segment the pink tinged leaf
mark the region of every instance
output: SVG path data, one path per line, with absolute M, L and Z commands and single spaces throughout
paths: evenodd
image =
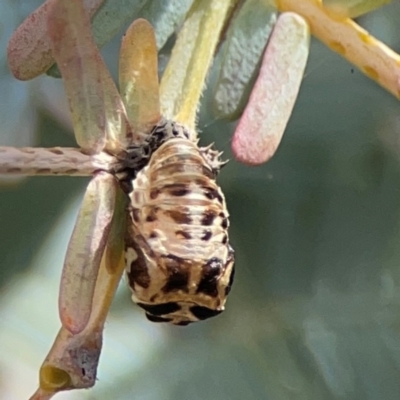
M 59 311 L 62 324 L 69 332 L 76 334 L 82 331 L 86 326 L 91 315 L 93 298 L 100 264 L 109 235 L 115 206 L 115 199 L 118 183 L 112 175 L 104 172 L 94 176 L 89 184 L 69 243 L 61 279 L 59 301 Z
M 291 113 L 300 87 L 309 51 L 309 28 L 305 20 L 296 14 L 288 12 L 280 15 L 276 24 L 265 53 L 260 71 L 249 101 L 236 129 L 231 146 L 236 159 L 246 164 L 255 165 L 264 163 L 273 156 L 279 144 Z
M 126 133 L 126 120 L 124 106 L 114 83 L 94 42 L 90 29 L 90 21 L 79 0 L 54 0 L 48 10 L 48 31 L 52 46 L 53 54 L 61 71 L 70 106 L 76 138 L 79 145 L 89 153 L 98 153 L 105 147 L 112 152 L 116 153 L 127 145 Z
M 124 101 L 129 121 L 135 134 L 141 136 L 147 133 L 151 127 L 157 123 L 160 119 L 160 108 L 157 55 L 157 50 L 154 32 L 152 27 L 145 19 L 138 19 L 131 24 L 122 40 L 121 47 L 119 65 L 119 82 L 121 95 Z
M 248 0 L 244 4 L 230 25 L 226 34 L 227 38 L 222 50 L 222 64 L 220 69 L 218 79 L 214 91 L 213 112 L 219 118 L 235 119 L 239 117 L 243 110 L 248 99 L 252 84 L 256 77 L 261 59 L 269 37 L 276 21 L 277 15 L 276 8 L 270 4 L 256 0 Z
M 122 29 L 126 27 L 127 23 L 132 21 L 147 1 L 148 0 L 124 0 L 120 1 L 110 0 L 104 0 L 104 4 L 102 6 L 94 16 L 92 20 L 92 30 L 95 41 L 98 47 L 101 48 L 107 43 Z M 60 72 L 57 65 L 55 63 L 46 73 L 51 76 L 58 78 L 60 78 Z
M 74 334 L 62 327 L 57 336 L 55 341 L 40 370 L 40 387 L 30 400 L 46 400 L 51 398 L 55 393 L 66 390 L 92 387 L 96 383 L 97 368 L 102 346 L 102 334 L 107 314 L 125 266 L 124 259 L 124 244 L 127 203 L 126 195 L 117 186 L 115 197 L 115 208 L 107 246 L 102 259 L 94 293 L 92 313 L 86 326 L 79 334 Z
M 47 71 L 48 68 L 54 63 L 54 59 L 52 55 L 50 41 L 47 34 L 47 15 L 51 0 L 48 0 L 26 18 L 24 22 L 19 26 L 10 39 L 8 45 L 7 50 L 8 62 L 10 70 L 17 79 L 24 80 L 32 79 Z M 84 0 L 83 5 L 91 17 L 105 0 Z

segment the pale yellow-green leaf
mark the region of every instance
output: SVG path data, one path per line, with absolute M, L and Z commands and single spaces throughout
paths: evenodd
M 119 82 L 121 95 L 125 105 L 129 122 L 133 129 L 134 139 L 146 134 L 152 126 L 156 124 L 160 119 L 160 107 L 159 94 L 157 50 L 153 28 L 145 19 L 140 19 L 133 22 L 122 39 L 119 63 Z
M 201 94 L 204 88 L 205 80 L 215 52 L 224 23 L 230 9 L 234 4 L 235 0 L 224 0 L 208 1 L 196 0 L 189 12 L 184 24 L 179 34 L 170 59 L 163 76 L 160 87 L 161 93 L 161 104 L 162 114 L 168 118 L 172 118 L 194 130 L 198 106 Z
M 393 0 L 323 0 L 323 5 L 328 8 L 339 16 L 346 18 L 355 18 L 359 16 L 369 12 L 391 2 Z
M 94 293 L 99 269 L 110 231 L 115 205 L 115 199 L 118 183 L 112 175 L 105 173 L 95 175 L 89 184 L 84 197 L 83 201 L 69 244 L 64 264 L 60 287 L 59 308 L 60 316 L 63 326 L 70 332 L 75 334 L 81 332 L 86 326 L 91 316 Z
M 365 30 L 349 18 L 339 18 L 331 11 L 321 6 L 320 1 L 310 0 L 276 0 L 276 4 L 281 11 L 292 11 L 304 17 L 310 25 L 311 32 L 331 49 L 337 52 L 357 67 L 370 78 L 374 80 L 398 99 L 400 96 L 400 85 L 399 81 L 400 69 L 400 56 L 383 43 L 376 39 Z
M 104 323 L 125 267 L 125 258 L 124 258 L 126 226 L 128 218 L 127 212 L 128 204 L 128 198 L 118 185 L 116 192 L 114 213 L 110 233 L 96 284 L 94 296 L 94 304 L 91 319 L 89 322 L 89 329 L 95 330 L 104 325 Z

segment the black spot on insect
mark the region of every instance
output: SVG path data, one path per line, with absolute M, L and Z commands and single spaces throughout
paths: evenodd
M 211 226 L 216 216 L 214 212 L 210 210 L 209 210 L 205 212 L 204 213 L 201 220 L 201 224 L 205 226 Z
M 208 199 L 212 200 L 216 198 L 220 197 L 218 190 L 210 187 L 204 187 L 202 188 L 203 190 L 205 195 Z
M 166 267 L 168 276 L 167 281 L 162 290 L 165 293 L 176 291 L 183 291 L 187 292 L 188 289 L 189 273 L 188 269 L 185 266 L 186 260 L 182 258 L 173 255 L 169 255 L 165 257 L 166 259 Z
M 183 237 L 183 238 L 188 240 L 192 238 L 191 234 L 190 233 L 190 232 L 182 230 L 179 230 L 175 232 L 176 236 L 180 236 Z
M 133 247 L 137 254 L 137 258 L 131 262 L 129 273 L 128 271 L 127 274 L 130 286 L 134 288 L 136 284 L 144 288 L 148 288 L 150 284 L 150 278 L 145 258 L 142 250 L 133 242 L 131 243 L 127 243 L 128 246 Z
M 181 309 L 181 306 L 179 305 L 175 302 L 167 302 L 169 303 L 155 304 L 151 304 L 137 303 L 139 307 L 140 307 L 150 314 L 154 316 L 158 316 L 165 315 L 175 312 Z
M 193 322 L 194 321 L 190 321 L 186 320 L 187 321 L 182 321 L 175 323 L 174 324 L 174 325 L 179 326 L 186 326 Z
M 206 241 L 208 241 L 212 236 L 212 231 L 210 230 L 205 230 L 201 238 L 201 240 Z
M 183 265 L 184 264 L 186 260 L 184 258 L 177 256 L 176 256 L 173 254 L 169 254 L 167 255 L 162 255 L 163 258 L 166 258 L 175 262 L 177 266 Z
M 152 322 L 160 323 L 165 322 L 171 322 L 172 320 L 171 318 L 167 318 L 156 316 L 147 313 L 145 314 L 148 320 Z
M 226 244 L 228 242 L 228 238 L 227 235 L 224 235 L 223 239 L 222 240 L 222 244 Z
M 130 272 L 128 272 L 128 277 L 130 284 L 133 289 L 134 285 L 135 284 L 136 284 L 144 288 L 148 288 L 150 284 L 150 277 L 147 270 L 147 266 L 145 264 L 141 264 L 137 262 L 137 260 L 133 262 L 132 261 L 130 268 Z
M 150 191 L 150 198 L 153 200 L 157 198 L 160 193 L 160 190 L 156 189 L 154 189 Z
M 221 313 L 223 311 L 221 310 L 214 310 L 206 307 L 200 306 L 193 306 L 189 309 L 195 317 L 200 320 L 204 320 L 215 316 Z
M 134 221 L 134 222 L 138 223 L 140 221 L 139 214 L 139 209 L 135 208 L 132 208 L 132 218 Z
M 188 189 L 186 185 L 180 184 L 172 184 L 170 185 L 166 185 L 165 187 L 168 191 L 171 196 L 181 197 L 187 195 L 189 192 L 190 194 L 190 189 Z
M 233 264 L 232 267 L 231 274 L 229 280 L 229 282 L 225 289 L 225 295 L 228 295 L 230 292 L 234 281 L 235 273 L 235 264 Z
M 192 223 L 192 219 L 190 213 L 188 212 L 182 211 L 182 207 L 180 211 L 174 210 L 170 210 L 165 212 L 172 220 L 178 224 L 190 224 Z
M 157 220 L 157 216 L 155 210 L 153 209 L 152 208 L 150 212 L 146 217 L 146 222 L 155 222 L 153 221 Z
M 181 290 L 182 291 L 187 291 L 188 282 L 189 278 L 189 274 L 188 271 L 174 271 L 174 273 L 170 274 L 168 279 L 167 282 L 162 289 L 163 293 L 168 293 Z
M 228 219 L 226 218 L 224 218 L 221 223 L 221 227 L 224 229 L 227 229 L 228 227 Z
M 202 276 L 197 289 L 196 293 L 203 293 L 208 295 L 212 297 L 218 297 L 218 279 L 221 273 L 222 269 L 222 263 L 221 259 L 214 257 L 205 264 L 202 269 Z

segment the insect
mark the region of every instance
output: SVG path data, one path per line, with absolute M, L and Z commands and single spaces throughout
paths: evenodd
M 126 242 L 126 260 L 128 281 L 133 292 L 133 300 L 146 311 L 147 319 L 156 322 L 171 322 L 177 325 L 183 325 L 217 315 L 222 311 L 226 297 L 231 288 L 234 274 L 234 260 L 233 251 L 228 242 L 228 215 L 224 197 L 215 180 L 221 163 L 218 158 L 218 153 L 209 148 L 198 148 L 196 144 L 188 138 L 192 135 L 183 127 L 170 121 L 166 121 L 151 134 L 166 136 L 165 142 L 153 153 L 148 165 L 141 170 L 132 184 L 132 189 L 129 194 L 131 223 L 128 227 Z

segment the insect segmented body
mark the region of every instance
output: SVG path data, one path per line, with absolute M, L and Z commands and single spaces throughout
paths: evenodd
M 165 121 L 157 130 L 165 133 L 165 141 L 152 154 L 149 162 L 137 175 L 132 184 L 132 190 L 129 194 L 131 202 L 130 214 L 131 218 L 128 229 L 126 243 L 126 262 L 128 282 L 133 292 L 132 299 L 146 311 L 147 319 L 156 322 L 170 322 L 177 325 L 184 325 L 214 316 L 223 311 L 226 297 L 230 290 L 234 274 L 234 253 L 228 242 L 228 214 L 223 194 L 215 181 L 221 163 L 218 159 L 218 153 L 208 148 L 199 148 L 182 126 L 170 121 Z

